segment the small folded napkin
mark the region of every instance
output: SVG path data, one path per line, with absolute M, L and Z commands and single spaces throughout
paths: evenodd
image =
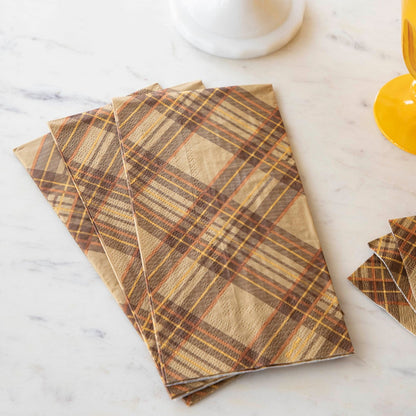
M 257 85 L 182 92 L 165 91 L 114 99 L 113 103 L 133 205 L 144 270 L 151 301 L 163 376 L 168 385 L 257 370 L 272 366 L 294 364 L 349 355 L 353 350 L 338 302 L 333 289 L 271 85 Z
M 416 335 L 416 316 L 410 306 L 403 294 L 398 288 L 391 276 L 389 271 L 377 255 L 373 254 L 370 258 L 353 273 L 348 279 L 362 292 L 374 302 L 381 307 L 395 319 L 405 328 L 410 332 Z
M 13 150 L 16 155 L 32 177 L 37 185 L 68 229 L 75 240 L 86 255 L 96 270 L 141 336 L 141 332 L 129 303 L 115 275 L 98 236 L 70 175 L 60 153 L 57 149 L 50 133 L 42 137 Z M 180 386 L 168 388 L 171 398 L 183 397 L 185 402 L 189 405 L 196 403 L 214 391 L 224 383 L 219 382 L 214 385 L 210 383 L 193 383 L 186 386 Z M 198 88 L 203 85 L 199 82 L 185 84 L 177 88 Z M 152 355 L 158 360 L 157 352 Z M 197 392 L 192 394 L 193 390 Z
M 414 310 L 416 306 L 416 301 L 409 283 L 409 280 L 394 235 L 391 233 L 369 243 L 369 246 L 380 259 L 388 270 L 397 287 L 402 293 L 410 305 Z
M 368 297 L 380 306 L 409 331 L 416 335 L 416 286 L 415 282 L 416 272 L 416 217 L 407 217 L 388 221 L 393 232 L 370 242 L 369 246 L 375 253 L 348 278 L 351 282 Z
M 389 223 L 396 240 L 403 262 L 413 294 L 416 296 L 416 217 L 413 216 L 390 220 Z

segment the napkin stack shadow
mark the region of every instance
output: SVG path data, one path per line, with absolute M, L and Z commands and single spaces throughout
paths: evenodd
M 50 133 L 15 149 L 15 153 L 97 271 L 147 346 L 170 397 L 182 397 L 188 405 L 197 402 L 237 375 L 269 368 L 342 357 L 354 352 L 320 246 L 290 146 L 271 85 L 238 86 L 206 89 L 200 81 L 164 90 L 155 84 L 103 107 L 49 122 Z
M 374 254 L 348 278 L 364 294 L 381 307 L 411 333 L 416 335 L 416 217 L 413 216 L 390 220 L 389 224 L 392 232 L 369 243 L 369 247 L 373 250 Z

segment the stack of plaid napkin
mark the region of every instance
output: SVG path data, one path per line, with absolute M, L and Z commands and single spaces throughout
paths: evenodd
M 410 332 L 416 335 L 416 217 L 413 216 L 390 220 L 389 224 L 392 232 L 369 243 L 369 247 L 373 250 L 374 254 L 349 277 L 350 281 L 361 291 L 378 305 L 380 306 Z
M 296 364 L 351 355 L 353 349 L 311 218 L 307 202 L 271 85 L 253 85 L 205 89 L 200 81 L 164 90 L 155 84 L 103 107 L 50 122 L 50 133 L 15 149 L 15 153 L 95 268 L 146 344 L 171 398 L 182 397 L 187 404 L 192 404 L 211 393 L 235 375 L 276 366 Z

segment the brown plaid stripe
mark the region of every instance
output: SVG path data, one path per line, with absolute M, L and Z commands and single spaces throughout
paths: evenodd
M 416 312 L 416 301 L 413 295 L 400 253 L 398 249 L 397 243 L 393 235 L 391 233 L 370 242 L 369 246 L 376 254 L 384 264 L 391 277 L 408 302 L 411 308 Z
M 125 175 L 117 132 L 111 104 L 97 109 L 51 122 L 49 124 L 58 147 L 72 176 L 73 180 L 97 230 L 103 246 L 133 310 L 138 326 L 159 370 L 159 356 L 157 351 L 151 317 L 150 306 L 142 271 L 139 248 Z M 177 397 L 204 387 L 205 382 L 196 382 L 181 386 L 167 388 L 172 397 Z M 201 88 L 201 82 L 186 84 L 190 88 Z M 197 395 L 199 397 L 208 393 L 205 389 Z M 159 86 L 155 85 L 143 91 L 149 91 Z M 142 322 L 150 322 L 144 330 Z M 210 387 L 209 392 L 213 391 L 215 387 Z
M 392 231 L 399 249 L 408 278 L 414 297 L 416 297 L 416 217 L 403 217 L 405 218 L 395 219 L 389 221 Z
M 384 309 L 394 318 L 409 331 L 416 335 L 416 315 L 409 305 L 406 299 L 398 288 L 381 260 L 374 254 L 348 278 L 357 288 L 378 305 Z
M 353 350 L 312 222 L 303 190 L 271 86 L 249 86 L 211 89 L 194 92 L 156 92 L 143 96 L 117 99 L 113 101 L 122 143 L 148 288 L 153 303 L 156 334 L 165 378 L 169 384 L 227 374 L 249 371 L 270 366 L 303 362 L 351 354 Z

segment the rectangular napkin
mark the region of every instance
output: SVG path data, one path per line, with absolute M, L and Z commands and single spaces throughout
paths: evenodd
M 113 103 L 136 220 L 136 227 L 147 285 L 150 295 L 163 376 L 168 385 L 257 370 L 273 366 L 295 364 L 344 356 L 354 352 L 322 253 L 273 91 L 271 85 L 253 85 L 180 92 L 165 91 L 114 99 Z
M 95 269 L 140 335 L 136 322 L 132 314 L 130 306 L 106 256 L 94 227 L 73 183 L 60 154 L 57 149 L 50 133 L 14 149 L 14 153 L 28 172 L 81 249 L 87 257 Z M 183 398 L 187 405 L 193 405 L 219 388 L 225 382 L 220 382 L 188 395 Z M 172 395 L 182 396 L 187 390 L 178 389 L 170 390 Z
M 135 231 L 134 220 L 120 150 L 119 142 L 111 104 L 101 108 L 50 122 L 49 125 L 57 146 L 96 228 L 98 236 L 133 310 L 133 314 L 144 339 L 156 363 L 159 369 L 159 356 L 155 341 L 149 301 L 142 273 L 139 247 Z M 211 381 L 190 383 L 185 386 L 168 387 L 171 398 L 179 397 L 214 383 Z M 199 81 L 175 87 L 180 89 L 201 88 L 203 84 Z M 156 84 L 144 90 L 161 89 Z

